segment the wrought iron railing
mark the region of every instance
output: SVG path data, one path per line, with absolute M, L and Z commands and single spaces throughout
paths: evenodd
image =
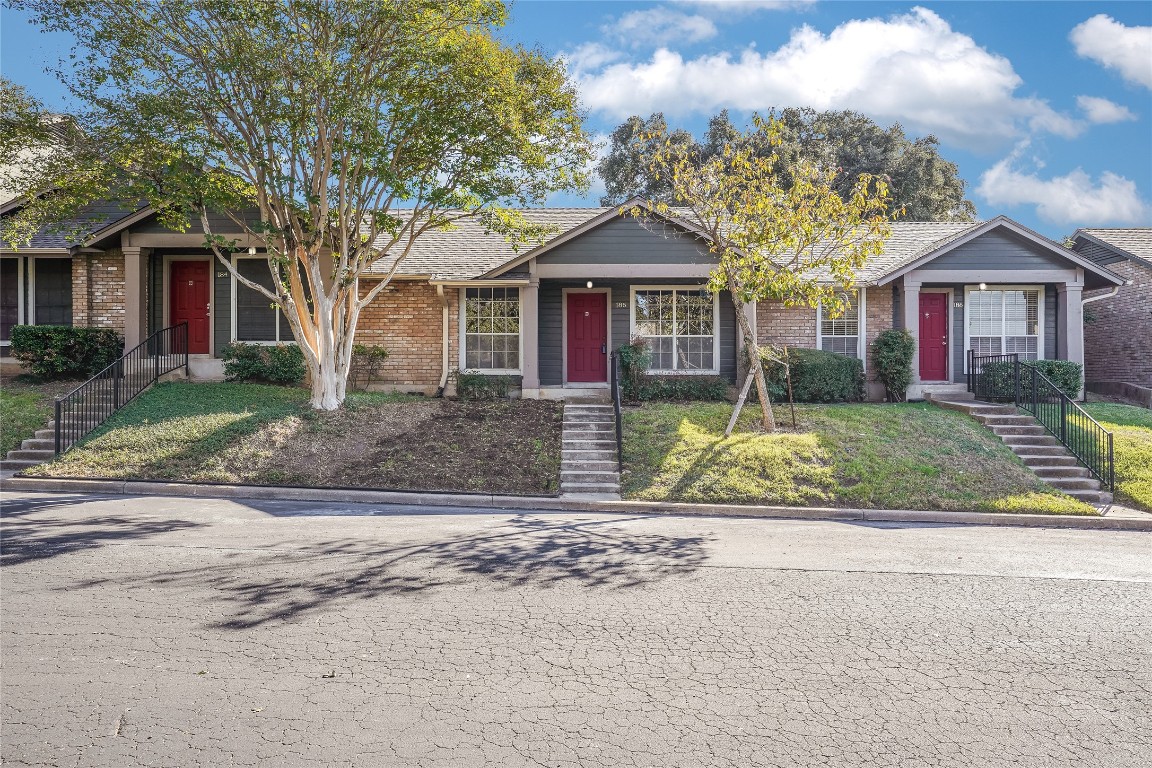
M 186 322 L 159 330 L 74 390 L 55 401 L 54 451 L 58 456 L 103 423 L 112 415 L 164 375 L 182 367 L 188 372 L 188 326 Z
M 1030 414 L 1095 476 L 1107 491 L 1114 492 L 1115 480 L 1113 435 L 1101 425 L 1034 365 L 1019 359 L 1018 355 L 979 355 L 968 351 L 968 388 L 978 400 L 1013 402 L 1017 408 Z
M 619 357 L 617 352 L 611 352 L 611 367 L 610 386 L 612 398 L 615 428 L 615 434 L 618 462 L 618 470 L 623 471 L 623 450 L 621 406 L 622 396 L 621 370 Z

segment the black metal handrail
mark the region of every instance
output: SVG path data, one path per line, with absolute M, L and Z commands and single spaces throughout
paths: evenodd
M 611 376 L 610 387 L 612 394 L 612 398 L 615 427 L 615 434 L 618 462 L 618 470 L 623 472 L 623 451 L 621 405 L 622 398 L 620 360 L 617 352 L 611 352 Z
M 164 375 L 182 367 L 188 371 L 188 323 L 181 323 L 157 331 L 83 384 L 55 401 L 54 451 L 58 456 L 84 437 Z
M 1029 361 L 1021 361 L 1017 355 L 979 355 L 968 351 L 968 388 L 978 400 L 1013 402 L 1016 407 L 1030 414 L 1100 481 L 1106 490 L 1114 492 L 1115 480 L 1113 435 Z

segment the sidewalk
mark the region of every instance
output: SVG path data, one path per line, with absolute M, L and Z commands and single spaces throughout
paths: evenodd
M 295 487 L 256 486 L 112 480 L 74 480 L 13 477 L 1 480 L 0 488 L 7 490 L 245 499 L 265 499 L 346 503 L 387 504 L 538 511 L 553 511 L 824 520 L 1064 528 L 1107 530 L 1152 531 L 1152 514 L 1123 507 L 1110 507 L 1102 517 L 935 511 L 702 504 L 637 501 L 613 501 L 489 495 L 485 494 L 448 494 Z

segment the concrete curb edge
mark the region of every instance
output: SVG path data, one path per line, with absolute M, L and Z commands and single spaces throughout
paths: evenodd
M 448 494 L 269 486 L 209 485 L 140 481 L 47 479 L 14 477 L 3 481 L 3 487 L 13 490 L 197 497 L 209 498 L 412 505 L 607 513 L 876 522 L 891 522 L 1140 531 L 1152 531 L 1152 517 L 1089 517 L 1032 514 L 800 507 L 725 505 L 635 501 L 610 501 L 472 494 Z

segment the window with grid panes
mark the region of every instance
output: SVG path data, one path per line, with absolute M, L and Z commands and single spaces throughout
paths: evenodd
M 698 288 L 687 289 L 636 289 L 634 296 L 634 333 L 646 339 L 651 359 L 649 371 L 717 371 L 715 355 L 715 295 Z
M 855 358 L 859 356 L 859 303 L 858 292 L 850 295 L 850 303 L 839 317 L 830 317 L 822 305 L 820 309 L 820 321 L 819 325 L 820 341 L 820 350 L 837 353 Z
M 981 355 L 1018 354 L 1021 359 L 1039 359 L 1040 319 L 1040 288 L 1025 289 L 987 290 L 971 291 L 968 295 L 968 324 L 969 348 Z
M 491 288 L 469 288 L 465 290 L 464 317 L 465 369 L 515 371 L 520 370 L 520 300 L 519 289 L 514 287 L 495 287 Z

